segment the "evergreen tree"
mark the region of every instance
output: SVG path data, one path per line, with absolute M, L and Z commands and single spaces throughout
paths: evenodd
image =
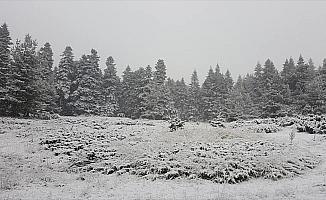
M 147 101 L 147 100 L 150 96 L 151 89 L 151 85 L 153 76 L 152 68 L 148 65 L 145 70 L 145 77 L 144 75 L 143 81 L 141 85 L 140 92 L 138 96 L 140 104 L 138 110 L 139 108 L 140 117 L 142 118 L 149 118 L 147 117 L 146 117 Z
M 70 106 L 72 105 L 71 98 L 72 93 L 75 91 L 77 85 L 76 82 L 76 78 L 77 74 L 76 67 L 77 64 L 74 62 L 74 58 L 71 46 L 67 46 L 64 51 L 61 57 L 58 68 L 55 71 L 56 76 L 55 77 L 55 85 L 57 92 L 59 96 L 57 103 L 61 110 L 61 114 L 66 115 L 72 115 L 74 111 L 72 107 Z
M 188 117 L 189 119 L 194 121 L 198 121 L 201 115 L 200 108 L 201 100 L 200 87 L 197 72 L 195 69 L 191 76 L 191 82 L 189 88 L 189 106 Z
M 184 120 L 188 120 L 189 116 L 188 114 L 189 102 L 188 100 L 189 94 L 188 88 L 183 78 L 181 80 L 177 80 L 175 83 L 172 79 L 169 80 L 168 78 L 167 84 L 166 84 L 169 89 L 173 103 L 174 107 L 176 108 L 177 114 L 179 118 Z
M 262 103 L 260 106 L 262 110 L 262 117 L 270 116 L 271 117 L 277 116 L 280 112 L 282 107 L 280 106 L 283 102 L 283 97 L 280 90 L 282 89 L 281 79 L 276 68 L 275 67 L 273 63 L 270 59 L 267 59 L 264 66 L 263 71 L 262 77 L 263 79 L 263 85 L 262 83 L 263 89 Z
M 154 73 L 154 79 L 155 83 L 159 85 L 163 85 L 165 81 L 166 77 L 166 67 L 163 60 L 161 59 L 159 60 L 158 61 L 155 66 L 156 71 Z
M 146 110 L 146 99 L 149 95 L 150 91 L 149 85 L 151 81 L 151 74 L 150 76 L 151 70 L 148 66 L 146 70 L 145 68 L 141 67 L 133 73 L 134 84 L 135 88 L 133 89 L 134 91 L 134 97 L 135 103 L 133 107 L 133 116 L 134 118 L 138 118 L 142 117 Z
M 219 114 L 219 110 L 218 110 L 216 105 L 218 105 L 216 94 L 216 75 L 213 70 L 214 69 L 210 68 L 207 76 L 202 86 L 202 90 L 201 94 L 202 98 L 202 104 L 203 116 L 202 116 L 204 120 L 209 120 L 214 118 L 218 116 Z
M 134 89 L 135 87 L 133 80 L 133 73 L 131 70 L 130 66 L 128 65 L 124 71 L 122 76 L 121 93 L 121 97 L 118 99 L 120 99 L 119 104 L 121 111 L 128 117 L 132 117 L 133 109 L 135 101 L 134 97 L 136 96 L 135 93 Z
M 263 70 L 261 73 L 261 77 L 259 78 L 252 74 L 248 74 L 242 78 L 242 86 L 243 88 L 241 94 L 243 99 L 245 103 L 244 112 L 246 117 L 256 117 L 260 116 L 261 112 L 261 103 L 263 100 L 264 89 L 263 86 Z
M 244 116 L 247 114 L 244 108 L 247 105 L 243 96 L 246 94 L 243 89 L 243 85 L 241 76 L 239 76 L 235 85 L 234 89 L 231 91 L 226 105 L 229 110 L 230 117 L 235 118 L 233 119 L 241 118 L 245 118 Z
M 294 100 L 293 102 L 296 108 L 299 112 L 303 111 L 304 112 L 312 112 L 309 110 L 311 110 L 310 106 L 307 105 L 307 97 L 308 99 L 307 91 L 307 87 L 310 81 L 311 76 L 310 78 L 309 68 L 308 64 L 305 64 L 303 57 L 300 55 L 299 59 L 297 63 L 296 72 L 296 81 L 295 90 L 293 94 L 293 98 Z M 304 107 L 309 106 L 306 108 Z
M 295 90 L 296 82 L 296 68 L 294 62 L 294 61 L 291 57 L 288 61 L 288 58 L 283 65 L 283 69 L 281 73 L 281 77 L 284 84 L 288 85 L 291 91 L 293 91 Z
M 10 51 L 10 47 L 12 44 L 9 32 L 6 24 L 3 24 L 0 28 L 0 115 L 9 115 L 10 101 L 12 101 L 9 95 L 10 87 L 10 79 L 12 78 L 11 63 Z
M 297 81 L 296 84 L 296 93 L 297 95 L 304 94 L 306 91 L 306 86 L 309 80 L 309 72 L 308 65 L 304 63 L 304 60 L 301 54 L 297 63 L 296 74 Z
M 116 115 L 119 109 L 118 100 L 118 94 L 120 86 L 120 79 L 117 75 L 117 71 L 116 71 L 114 59 L 111 56 L 107 58 L 106 64 L 107 68 L 104 70 L 103 83 L 103 92 L 105 99 L 105 105 L 111 107 L 113 114 Z
M 313 80 L 314 79 L 316 75 L 316 71 L 315 66 L 311 58 L 308 60 L 308 76 L 309 80 Z
M 12 51 L 13 61 L 13 67 L 12 72 L 13 74 L 11 84 L 11 89 L 10 94 L 13 100 L 11 110 L 12 114 L 16 116 L 21 115 L 26 117 L 36 113 L 40 106 L 38 100 L 41 94 L 37 84 L 37 80 L 39 79 L 38 69 L 39 71 L 39 63 L 36 51 L 37 45 L 36 41 L 32 39 L 30 35 L 26 35 L 24 42 L 17 41 Z
M 145 112 L 142 116 L 146 118 L 157 119 L 167 119 L 171 117 L 173 115 L 175 115 L 175 111 L 171 97 L 170 91 L 169 90 L 165 84 L 166 74 L 166 67 L 163 60 L 158 60 L 157 65 L 156 63 L 155 70 L 153 79 L 154 80 L 149 83 L 148 87 L 150 90 L 148 95 L 146 99 L 145 100 L 146 110 Z
M 38 100 L 42 106 L 38 109 L 45 111 L 53 112 L 57 112 L 58 110 L 56 103 L 58 97 L 56 92 L 54 83 L 52 67 L 53 65 L 53 53 L 51 47 L 49 43 L 45 43 L 44 47 L 41 47 L 38 53 L 39 67 L 38 74 L 39 72 L 39 80 L 37 81 L 39 89 L 41 93 L 40 97 Z
M 229 70 L 227 70 L 225 74 L 225 78 L 224 78 L 226 85 L 228 93 L 229 92 L 233 89 L 233 84 L 234 84 L 233 80 L 231 76 L 231 74 Z
M 307 102 L 312 108 L 315 113 L 326 113 L 326 100 L 325 102 L 326 96 L 326 59 L 323 60 L 323 64 L 318 71 L 319 71 L 311 82 L 310 81 L 307 87 L 307 95 L 308 93 Z
M 81 114 L 90 115 L 112 115 L 112 110 L 108 110 L 108 108 L 104 106 L 103 98 L 104 98 L 101 92 L 102 81 L 101 72 L 98 64 L 99 60 L 99 57 L 96 50 L 92 49 L 90 55 L 83 55 L 79 62 L 77 70 L 77 80 L 76 78 L 77 85 L 77 89 L 73 92 L 72 97 L 72 104 L 74 108 L 75 113 L 79 115 Z

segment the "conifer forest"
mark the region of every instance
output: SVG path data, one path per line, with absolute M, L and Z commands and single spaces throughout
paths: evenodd
M 208 72 L 202 72 L 203 67 L 181 76 L 176 80 L 168 76 L 167 72 L 175 67 L 167 65 L 169 57 L 144 66 L 135 66 L 131 63 L 121 70 L 113 55 L 103 55 L 94 48 L 79 57 L 75 56 L 76 47 L 65 45 L 57 58 L 50 41 L 41 44 L 29 33 L 23 38 L 15 40 L 10 33 L 14 28 L 4 22 L 0 27 L 0 199 L 9 200 L 23 199 L 28 200 L 40 199 L 71 200 L 77 199 L 118 200 L 166 199 L 171 200 L 208 199 L 237 200 L 241 199 L 264 200 L 286 199 L 301 200 L 326 200 L 326 59 L 314 61 L 322 65 L 316 65 L 311 58 L 300 55 L 285 58 L 282 66 L 276 66 L 271 58 L 254 63 L 251 71 L 234 79 L 233 72 L 217 63 L 207 66 Z M 199 82 L 202 73 L 206 73 L 204 80 Z
M 1 59 L 0 63 L 1 97 L 0 110 L 1 116 L 22 117 L 42 117 L 57 114 L 64 116 L 92 115 L 113 117 L 118 116 L 123 116 L 134 119 L 140 118 L 161 120 L 176 117 L 188 121 L 208 121 L 218 118 L 222 118 L 228 121 L 234 121 L 238 119 L 245 119 L 274 117 L 282 117 L 295 114 L 326 114 L 326 58 L 321 66 L 315 66 L 312 59 L 305 59 L 301 54 L 297 61 L 290 57 L 285 59 L 282 70 L 278 71 L 270 59 L 256 65 L 252 72 L 233 80 L 229 71 L 223 74 L 218 64 L 214 68 L 210 68 L 203 83 L 199 83 L 196 70 L 191 75 L 191 83 L 186 83 L 183 78 L 176 80 L 167 77 L 166 73 L 168 69 L 163 60 L 159 59 L 152 68 L 149 64 L 132 71 L 130 65 L 126 67 L 121 78 L 117 75 L 116 64 L 112 56 L 107 57 L 103 72 L 99 64 L 99 53 L 94 49 L 79 58 L 74 57 L 73 48 L 68 46 L 63 50 L 58 66 L 53 65 L 53 54 L 50 42 L 40 46 L 31 35 L 26 35 L 23 40 L 12 41 L 6 24 L 2 24 L 1 29 L 0 42 Z

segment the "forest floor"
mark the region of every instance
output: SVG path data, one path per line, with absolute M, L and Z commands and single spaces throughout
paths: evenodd
M 295 127 L 279 127 L 275 133 L 258 133 L 251 123 L 245 123 L 240 126 L 233 123 L 226 124 L 226 128 L 216 128 L 207 123 L 186 123 L 185 128 L 170 132 L 166 121 L 134 120 L 122 118 L 88 117 L 62 117 L 52 120 L 41 120 L 0 118 L 0 200 L 19 199 L 68 199 L 176 199 L 258 199 L 326 199 L 326 135 L 314 135 L 306 133 L 296 133 L 292 145 L 288 135 Z

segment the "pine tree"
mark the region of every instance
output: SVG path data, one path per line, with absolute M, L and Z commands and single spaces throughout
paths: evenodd
M 291 91 L 293 91 L 295 90 L 296 82 L 297 81 L 295 71 L 296 73 L 296 68 L 294 62 L 294 61 L 291 57 L 288 61 L 288 58 L 283 65 L 283 69 L 281 73 L 281 77 L 284 84 L 288 85 Z
M 76 78 L 77 74 L 76 67 L 76 63 L 74 62 L 74 58 L 71 46 L 67 46 L 61 56 L 61 61 L 60 59 L 59 65 L 55 73 L 55 85 L 57 92 L 59 96 L 57 104 L 61 109 L 61 114 L 66 115 L 72 115 L 74 111 L 72 107 L 71 106 L 71 95 L 75 90 L 77 85 L 76 84 Z
M 305 112 L 311 112 L 311 107 L 306 104 L 308 96 L 307 93 L 307 87 L 310 81 L 310 77 L 309 68 L 308 64 L 305 63 L 303 57 L 300 55 L 299 59 L 297 63 L 296 72 L 296 81 L 295 90 L 293 94 L 294 104 L 296 106 L 296 110 Z
M 121 112 L 123 112 L 124 113 L 126 117 L 131 117 L 133 112 L 132 109 L 133 109 L 135 98 L 134 100 L 135 95 L 134 88 L 135 88 L 133 80 L 133 73 L 129 65 L 128 65 L 124 71 L 122 77 L 121 92 L 121 96 L 119 99 L 119 104 Z
M 190 120 L 197 121 L 200 119 L 201 113 L 200 106 L 201 100 L 200 87 L 197 72 L 195 69 L 191 76 L 191 82 L 189 88 L 189 106 L 188 117 Z
M 273 63 L 270 59 L 267 59 L 264 66 L 263 71 L 262 77 L 263 79 L 263 85 L 262 83 L 263 89 L 262 103 L 260 106 L 262 110 L 262 115 L 260 116 L 265 117 L 269 116 L 273 117 L 276 116 L 280 113 L 281 107 L 282 109 L 281 105 L 283 102 L 283 97 L 280 90 L 282 89 L 281 79 L 276 68 L 275 67 Z
M 10 80 L 12 77 L 11 64 L 10 51 L 10 47 L 12 44 L 9 32 L 6 24 L 3 24 L 0 28 L 0 115 L 9 115 L 10 102 L 12 101 L 9 94 L 10 88 Z
M 79 62 L 77 70 L 77 77 L 76 81 L 78 86 L 76 90 L 72 93 L 72 104 L 77 115 L 82 115 L 80 114 L 89 115 L 111 115 L 110 110 L 108 110 L 104 107 L 103 96 L 101 92 L 102 80 L 102 75 L 98 63 L 99 61 L 99 57 L 96 50 L 92 49 L 90 55 L 83 55 Z
M 257 77 L 253 74 L 245 74 L 247 75 L 242 78 L 242 86 L 241 94 L 245 104 L 244 105 L 244 113 L 246 118 L 257 117 L 259 117 L 261 113 L 260 106 L 261 108 L 261 102 L 263 101 L 263 97 L 264 91 L 262 78 L 263 74 L 262 70 L 261 77 L 261 78 Z
M 202 98 L 202 104 L 203 116 L 202 116 L 204 120 L 209 120 L 214 118 L 218 116 L 219 115 L 219 111 L 216 105 L 218 105 L 218 101 L 216 95 L 216 75 L 213 70 L 214 69 L 210 68 L 207 76 L 202 86 L 202 90 L 201 94 Z
M 316 75 L 316 71 L 314 63 L 311 58 L 308 60 L 308 78 L 309 80 L 313 80 L 314 79 Z
M 227 70 L 224 76 L 224 81 L 226 85 L 227 91 L 224 98 L 225 98 L 225 103 L 224 110 L 225 108 L 224 114 L 227 121 L 233 121 L 237 119 L 238 117 L 238 115 L 235 109 L 234 109 L 235 107 L 231 104 L 235 103 L 232 101 L 233 87 L 234 83 L 230 73 L 229 70 Z
M 220 68 L 218 64 L 217 65 L 215 71 L 216 80 L 215 87 L 215 93 L 217 102 L 215 104 L 216 110 L 218 110 L 218 117 L 227 118 L 228 118 L 228 110 L 226 107 L 226 100 L 228 96 L 228 85 L 229 83 L 225 80 L 224 75 L 220 72 Z
M 111 56 L 107 58 L 106 63 L 107 68 L 104 70 L 103 83 L 103 92 L 105 99 L 105 106 L 106 106 L 111 109 L 112 115 L 116 115 L 119 109 L 118 100 L 118 94 L 120 86 L 120 79 L 117 75 L 117 71 L 116 71 L 114 59 Z
M 304 60 L 301 54 L 297 63 L 296 74 L 297 81 L 296 84 L 296 93 L 297 95 L 304 94 L 306 91 L 306 86 L 309 80 L 309 74 L 308 65 L 304 63 Z
M 36 51 L 37 45 L 36 41 L 32 39 L 30 35 L 26 35 L 24 42 L 17 41 L 15 46 L 12 51 L 13 61 L 13 68 L 12 73 L 13 73 L 10 93 L 14 100 L 11 108 L 12 114 L 16 116 L 21 115 L 26 117 L 36 113 L 40 106 L 38 100 L 41 93 L 38 87 L 37 82 L 39 76 L 38 72 L 39 68 L 39 63 Z
M 254 74 L 257 79 L 261 79 L 263 71 L 263 69 L 260 63 L 258 61 L 257 64 L 254 70 Z
M 229 70 L 227 70 L 225 74 L 225 78 L 224 78 L 226 85 L 228 93 L 229 92 L 233 89 L 233 84 L 234 84 L 233 80 L 231 76 L 231 74 Z
M 312 108 L 314 112 L 319 114 L 324 113 L 326 113 L 326 100 L 325 102 L 326 96 L 326 59 L 323 60 L 323 64 L 318 71 L 319 71 L 314 78 L 307 86 L 307 93 L 308 97 L 307 98 L 307 102 Z
M 150 82 L 147 88 L 150 89 L 149 93 L 146 99 L 145 100 L 146 110 L 144 114 L 142 115 L 144 118 L 159 119 L 167 119 L 171 117 L 173 115 L 175 115 L 175 111 L 171 97 L 170 91 L 169 90 L 165 84 L 166 74 L 166 67 L 163 60 L 158 60 L 157 65 L 156 63 L 154 74 L 153 81 Z
M 162 59 L 158 60 L 158 61 L 155 66 L 156 71 L 154 73 L 154 79 L 155 83 L 159 85 L 163 85 L 166 78 L 166 67 L 163 60 Z
M 51 47 L 49 43 L 45 43 L 44 47 L 40 48 L 40 49 L 38 53 L 39 67 L 38 74 L 39 72 L 39 80 L 37 81 L 39 89 L 41 93 L 40 97 L 38 100 L 42 106 L 38 109 L 45 111 L 52 112 L 57 112 L 58 110 L 56 103 L 58 97 L 56 92 L 54 83 L 52 67 L 53 65 L 53 53 Z
M 152 68 L 148 65 L 145 70 L 145 75 L 143 79 L 142 86 L 140 89 L 140 92 L 138 96 L 139 100 L 139 108 L 138 108 L 140 116 L 138 117 L 143 118 L 148 118 L 150 117 L 146 117 L 147 101 L 147 100 L 150 96 L 152 79 L 153 77 Z
M 167 83 L 166 85 L 170 92 L 173 103 L 173 106 L 176 108 L 177 114 L 179 118 L 184 120 L 188 120 L 189 116 L 188 114 L 189 104 L 189 99 L 188 101 L 189 94 L 189 90 L 183 78 L 180 80 L 176 80 L 178 81 L 174 82 L 173 79 L 168 79 Z

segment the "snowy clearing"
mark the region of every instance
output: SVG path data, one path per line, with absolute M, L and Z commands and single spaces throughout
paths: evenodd
M 249 123 L 240 127 L 231 123 L 227 124 L 227 128 L 215 128 L 206 123 L 186 123 L 185 127 L 174 132 L 169 131 L 167 121 L 135 120 L 120 118 L 90 117 L 62 117 L 54 120 L 38 120 L 1 118 L 0 145 L 0 174 L 1 182 L 0 199 L 326 199 L 326 136 L 303 133 L 296 133 L 293 142 L 290 146 L 289 134 L 294 127 L 279 127 L 275 133 L 262 133 Z

